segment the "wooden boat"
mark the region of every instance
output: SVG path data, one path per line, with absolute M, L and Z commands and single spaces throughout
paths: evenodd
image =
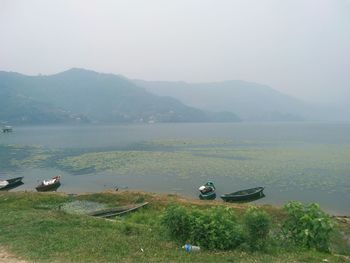
M 19 186 L 23 184 L 22 179 L 24 178 L 22 177 L 16 177 L 11 179 L 0 181 L 0 191 L 3 190 L 9 190 Z
M 89 215 L 97 217 L 108 218 L 116 217 L 117 216 L 121 216 L 136 210 L 149 204 L 147 203 L 149 202 L 143 202 L 145 203 L 136 204 L 125 206 L 118 207 L 100 210 L 89 213 L 87 214 Z
M 265 187 L 257 187 L 255 188 L 247 189 L 227 194 L 225 194 L 221 195 L 221 198 L 225 201 L 229 202 L 250 201 L 258 199 L 264 196 L 263 192 L 264 188 Z
M 49 180 L 45 180 L 41 182 L 41 184 L 36 187 L 36 190 L 39 192 L 52 191 L 56 191 L 61 184 L 60 181 L 60 176 L 56 176 Z
M 212 200 L 216 198 L 215 187 L 213 183 L 214 182 L 208 181 L 207 183 L 199 188 L 200 194 L 199 193 L 199 198 L 203 200 Z

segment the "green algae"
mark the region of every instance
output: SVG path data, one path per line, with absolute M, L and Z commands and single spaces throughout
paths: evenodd
M 297 186 L 306 189 L 314 188 L 316 186 L 322 189 L 329 189 L 340 186 L 344 189 L 349 189 L 348 174 L 349 174 L 350 146 L 330 145 L 312 145 L 305 147 L 272 147 L 268 148 L 248 147 L 236 147 L 229 144 L 202 148 L 202 144 L 197 143 L 198 147 L 192 144 L 187 148 L 178 149 L 174 151 L 149 151 L 145 150 L 135 151 L 123 151 L 93 152 L 64 158 L 58 161 L 59 166 L 74 173 L 87 169 L 92 171 L 99 172 L 108 170 L 123 175 L 143 175 L 154 174 L 168 176 L 177 176 L 183 178 L 196 177 L 208 177 L 225 176 L 247 180 L 252 180 L 267 185 L 271 184 L 286 188 Z
M 349 176 L 350 172 L 350 145 L 330 144 L 281 144 L 275 144 L 267 142 L 234 142 L 230 140 L 188 140 L 170 139 L 144 142 L 134 145 L 132 150 L 107 149 L 63 150 L 49 149 L 38 146 L 20 146 L 16 145 L 0 146 L 0 166 L 4 169 L 18 169 L 26 167 L 54 167 L 75 174 L 97 173 L 111 170 L 114 174 L 131 176 L 138 175 L 144 176 L 153 175 L 182 178 L 214 178 L 220 176 L 255 182 L 262 185 L 272 185 L 282 190 L 294 187 L 300 189 L 312 189 L 317 188 L 331 193 L 335 190 L 345 192 L 350 190 Z

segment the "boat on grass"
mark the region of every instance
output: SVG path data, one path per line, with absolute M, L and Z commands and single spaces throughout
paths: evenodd
M 9 190 L 19 186 L 23 184 L 22 179 L 24 178 L 22 177 L 18 177 L 14 178 L 6 180 L 0 180 L 0 191 L 5 190 Z
M 136 210 L 149 204 L 147 203 L 149 202 L 145 202 L 143 203 L 135 204 L 124 206 L 117 207 L 113 208 L 104 209 L 88 213 L 88 215 L 97 217 L 106 218 L 112 218 L 117 216 L 121 216 Z
M 200 195 L 199 193 L 199 198 L 203 200 L 212 200 L 216 198 L 216 194 L 215 192 L 216 190 L 214 185 L 213 182 L 209 181 L 208 182 L 200 187 L 199 186 Z
M 37 191 L 39 192 L 52 191 L 56 191 L 61 184 L 60 181 L 60 176 L 56 176 L 51 179 L 42 181 L 36 188 Z
M 261 198 L 265 196 L 263 192 L 264 188 L 265 187 L 258 187 L 254 188 L 246 189 L 231 193 L 221 195 L 221 197 L 224 201 L 229 202 L 247 202 L 256 200 Z

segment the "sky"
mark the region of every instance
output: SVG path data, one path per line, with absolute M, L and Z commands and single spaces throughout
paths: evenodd
M 150 80 L 160 80 L 196 82 L 219 81 L 237 79 L 266 84 L 279 91 L 312 102 L 331 104 L 350 105 L 350 0 L 146 0 L 29 0 L 0 0 L 0 70 L 18 72 L 29 75 L 52 74 L 74 67 L 90 69 L 100 72 L 120 74 L 130 78 Z

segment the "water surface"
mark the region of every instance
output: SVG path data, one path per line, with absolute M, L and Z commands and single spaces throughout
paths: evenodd
M 51 126 L 17 127 L 12 134 L 0 134 L 0 146 L 4 146 L 0 152 L 0 179 L 22 175 L 25 184 L 14 190 L 33 190 L 39 181 L 58 174 L 62 174 L 62 185 L 58 190 L 66 192 L 93 192 L 116 187 L 166 193 L 175 193 L 196 197 L 198 186 L 208 180 L 214 180 L 219 194 L 262 185 L 266 187 L 265 192 L 266 197 L 256 202 L 281 205 L 289 200 L 297 200 L 305 202 L 317 202 L 329 212 L 340 214 L 350 214 L 350 207 L 347 202 L 350 198 L 350 124 L 346 123 L 237 123 L 233 124 L 166 124 L 144 125 L 119 125 L 101 126 L 97 125 L 75 126 Z M 151 157 L 135 160 L 135 170 L 132 159 L 128 161 L 125 169 L 114 168 L 110 170 L 83 170 L 77 173 L 56 164 L 58 160 L 87 153 L 106 152 L 134 152 L 140 153 L 149 152 Z M 20 160 L 25 151 L 20 147 L 29 147 L 41 148 L 40 153 L 35 153 L 36 158 L 45 155 L 47 150 L 52 155 L 49 162 L 27 161 L 24 165 L 11 166 L 15 160 Z M 171 153 L 167 159 L 160 158 L 162 165 L 152 158 L 154 152 L 161 153 Z M 215 170 L 205 166 L 218 163 L 223 166 Z M 19 147 L 17 151 L 9 150 L 8 146 Z

